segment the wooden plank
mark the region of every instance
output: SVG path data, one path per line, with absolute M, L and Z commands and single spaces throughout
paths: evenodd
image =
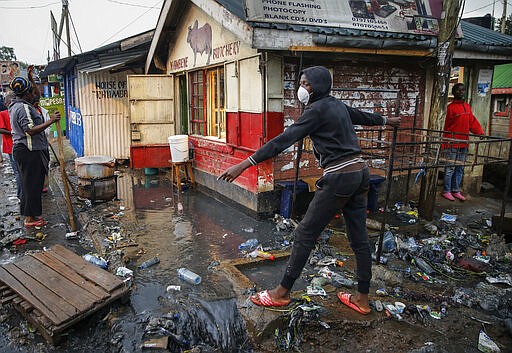
M 64 314 L 61 310 L 51 310 L 43 303 L 36 297 L 21 283 L 10 273 L 6 270 L 5 265 L 0 268 L 0 277 L 2 281 L 8 285 L 17 293 L 28 301 L 43 314 L 49 318 L 54 324 L 61 323 L 67 319 L 68 315 Z
M 81 287 L 70 281 L 65 277 L 61 276 L 60 274 L 31 256 L 25 256 L 14 263 L 15 265 L 33 278 L 50 291 L 54 293 L 63 301 L 67 302 L 79 311 L 87 311 L 98 299 Z
M 46 252 L 60 261 L 65 263 L 74 270 L 84 277 L 95 283 L 109 292 L 119 287 L 124 285 L 124 283 L 109 272 L 102 269 L 95 265 L 89 263 L 73 252 L 60 245 L 55 245 L 52 249 L 52 251 Z
M 98 300 L 102 300 L 106 299 L 110 295 L 104 289 L 96 285 L 92 282 L 81 276 L 76 272 L 68 267 L 67 265 L 46 253 L 35 253 L 30 255 L 42 262 L 47 266 L 51 268 L 66 278 L 90 293 L 95 296 Z
M 32 311 L 33 311 L 33 306 L 28 302 L 25 300 L 18 304 L 23 308 L 24 311 L 28 313 Z
M 7 297 L 3 297 L 0 301 L 1 304 L 5 304 L 9 302 L 18 296 L 17 294 L 13 294 L 13 295 Z
M 18 267 L 16 263 L 10 263 L 3 266 L 3 268 L 7 271 L 23 286 L 30 291 L 30 295 L 41 303 L 49 310 L 56 314 L 61 320 L 60 322 L 68 320 L 72 317 L 76 316 L 79 312 L 78 309 L 62 299 L 44 285 L 39 282 L 39 280 L 24 272 L 22 268 Z M 37 307 L 32 300 L 18 293 L 24 299 L 35 307 Z
M 122 299 L 127 297 L 129 293 L 129 288 L 125 287 L 121 287 L 116 289 L 112 292 L 110 297 L 104 302 L 100 304 L 95 305 L 92 309 L 84 313 L 82 313 L 69 321 L 63 323 L 52 328 L 52 333 L 59 333 L 63 331 L 67 328 L 72 326 L 78 322 L 89 316 L 95 312 L 115 301 L 119 299 Z

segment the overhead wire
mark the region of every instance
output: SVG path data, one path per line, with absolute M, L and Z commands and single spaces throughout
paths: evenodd
M 494 2 L 491 3 L 480 7 L 473 10 L 467 11 L 469 12 L 464 13 L 464 15 L 468 15 L 467 14 L 481 10 L 487 7 L 493 6 L 494 4 Z
M 43 52 L 41 56 L 42 56 L 41 62 L 44 62 L 45 57 L 44 57 L 46 53 L 45 53 L 47 45 L 48 45 L 49 39 L 52 36 L 49 36 L 50 31 L 51 27 L 50 29 L 51 26 L 47 26 L 47 31 L 45 37 L 45 43 L 43 47 Z
M 83 53 L 83 52 L 77 32 L 70 12 L 68 10 L 68 14 L 70 18 L 73 30 L 78 43 L 78 47 L 79 47 L 81 53 Z
M 54 3 L 49 3 L 44 5 L 32 6 L 0 6 L 0 9 L 8 9 L 6 10 L 13 9 L 20 9 L 24 10 L 31 9 L 36 9 L 43 8 L 57 4 L 60 4 L 60 2 L 52 2 Z
M 163 1 L 161 0 L 160 0 L 153 5 L 153 6 L 130 22 L 115 33 L 98 45 L 101 46 L 110 40 L 114 37 L 132 24 L 145 15 L 150 11 L 155 8 L 156 8 L 157 5 Z
M 145 8 L 153 9 L 154 7 L 147 6 L 135 4 L 129 3 L 124 2 L 115 0 L 105 0 L 112 3 L 113 3 L 125 5 L 130 6 L 136 7 Z

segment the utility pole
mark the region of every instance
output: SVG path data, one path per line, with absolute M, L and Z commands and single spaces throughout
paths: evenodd
M 461 0 L 444 0 L 439 29 L 438 40 L 438 44 L 436 50 L 436 56 L 435 72 L 430 109 L 430 113 L 428 119 L 428 129 L 433 130 L 442 130 L 444 127 L 444 122 L 448 97 L 449 84 L 454 50 L 455 38 L 459 21 L 459 14 L 461 7 Z M 431 168 L 426 170 L 426 174 L 422 181 L 419 202 L 419 209 L 421 216 L 428 220 L 432 219 L 437 189 L 437 184 L 438 172 L 437 168 Z
M 69 15 L 68 0 L 62 0 L 62 11 L 59 26 L 57 30 L 57 24 L 54 15 L 50 10 L 51 20 L 51 28 L 53 33 L 54 47 L 54 52 L 53 59 L 56 60 L 60 59 L 60 43 L 62 39 L 62 35 L 65 23 L 66 27 L 66 43 L 68 51 L 68 56 L 72 56 L 71 45 L 71 41 L 69 23 Z
M 506 27 L 507 8 L 507 0 L 503 0 L 503 9 L 502 13 L 500 31 L 501 33 L 505 33 Z

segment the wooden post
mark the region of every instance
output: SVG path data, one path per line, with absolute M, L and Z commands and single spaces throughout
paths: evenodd
M 62 183 L 64 188 L 65 197 L 67 206 L 69 219 L 71 230 L 73 232 L 77 230 L 77 226 L 75 221 L 73 209 L 71 202 L 69 187 L 67 175 L 65 168 L 65 164 L 63 146 L 62 137 L 62 133 L 60 125 L 60 120 L 55 125 L 58 135 L 59 157 L 59 161 L 61 176 Z
M 505 33 L 506 29 L 507 11 L 507 0 L 503 0 L 503 8 L 500 26 L 500 31 L 501 33 Z
M 452 60 L 461 4 L 461 0 L 444 0 L 438 37 L 438 45 L 436 49 L 436 59 L 434 82 L 433 86 L 430 113 L 428 120 L 428 129 L 435 130 L 443 130 L 447 103 Z M 421 216 L 426 219 L 431 220 L 433 216 L 433 212 L 437 190 L 437 182 L 438 172 L 437 168 L 431 168 L 426 171 L 426 175 L 422 181 L 422 186 L 419 198 L 419 211 Z

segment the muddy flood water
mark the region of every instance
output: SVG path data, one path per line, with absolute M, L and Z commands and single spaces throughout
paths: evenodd
M 124 352 L 167 351 L 143 348 L 144 341 L 163 335 L 169 337 L 168 351 L 177 352 L 226 352 L 269 352 L 284 348 L 270 330 L 261 336 L 247 328 L 242 313 L 253 315 L 257 321 L 270 313 L 260 308 L 248 308 L 239 306 L 250 294 L 250 288 L 236 288 L 218 268 L 219 262 L 242 258 L 238 246 L 250 238 L 257 238 L 264 247 L 279 248 L 288 232 L 279 231 L 273 219 L 257 220 L 233 208 L 193 190 L 176 193 L 162 174 L 155 176 L 123 172 L 118 179 L 118 200 L 87 207 L 81 203 L 77 206 L 88 215 L 89 222 L 101 225 L 103 246 L 108 248 L 107 236 L 117 233 L 134 246 L 123 247 L 121 256 L 127 268 L 133 270 L 130 299 L 127 303 L 118 302 L 96 313 L 69 329 L 60 346 L 50 346 L 13 308 L 6 304 L 0 311 L 0 352 L 10 353 L 47 352 Z M 448 317 L 442 320 L 412 317 L 397 321 L 375 311 L 364 317 L 345 308 L 336 298 L 336 287 L 326 286 L 327 297 L 313 300 L 321 305 L 320 316 L 308 321 L 301 316 L 300 352 L 477 352 L 478 332 L 482 326 L 501 344 L 502 352 L 512 352 L 512 340 L 502 327 L 501 319 L 484 312 L 459 306 L 450 307 Z M 409 297 L 403 299 L 412 304 L 431 304 L 434 309 L 450 297 L 458 283 L 441 282 L 436 284 L 416 283 L 409 284 Z M 244 273 L 260 290 L 279 284 L 286 260 L 245 269 Z M 353 258 L 346 238 L 336 225 L 329 242 L 345 259 L 346 275 L 354 277 Z M 185 267 L 202 277 L 199 285 L 190 284 L 178 278 L 177 269 Z M 94 251 L 89 240 L 82 239 L 65 245 L 80 254 Z M 34 247 L 37 251 L 63 237 L 66 230 L 55 228 L 55 239 Z M 11 261 L 24 252 L 16 254 L 4 249 L 0 261 Z M 293 289 L 303 293 L 308 283 L 301 277 Z M 44 207 L 62 203 L 62 197 L 46 198 Z M 137 268 L 145 261 L 157 257 L 158 263 L 146 268 Z M 372 283 L 371 297 L 378 287 Z M 280 313 L 271 313 L 279 322 Z M 404 264 L 390 262 L 396 268 Z M 180 290 L 173 289 L 168 286 L 180 286 Z M 472 279 L 471 287 L 479 281 Z M 304 277 L 311 273 L 306 268 Z M 256 336 L 258 344 L 251 343 Z

